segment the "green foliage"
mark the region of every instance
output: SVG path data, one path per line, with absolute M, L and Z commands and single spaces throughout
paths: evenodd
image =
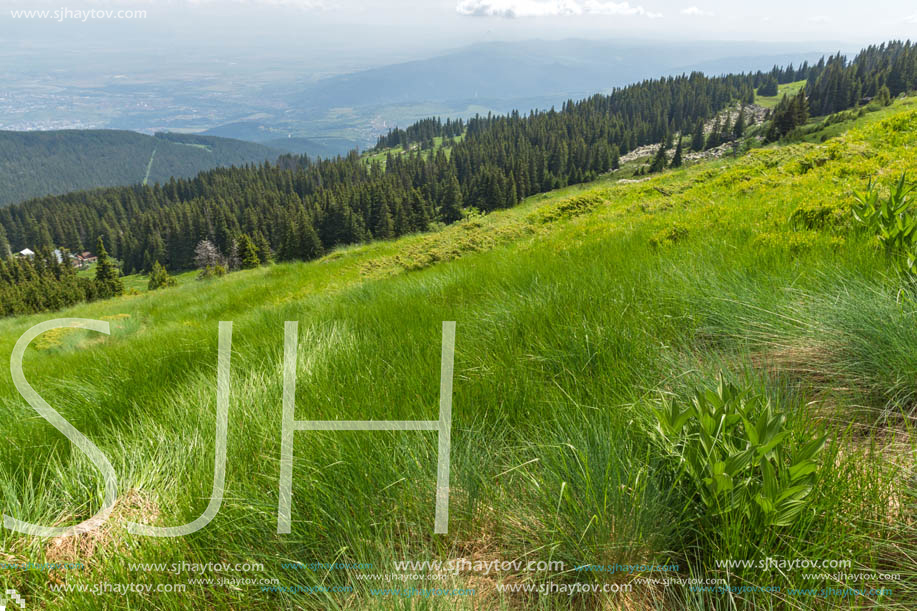
M 753 246 L 760 250 L 772 252 L 786 252 L 796 255 L 813 250 L 820 246 L 836 249 L 844 245 L 846 241 L 843 236 L 833 236 L 809 230 L 804 230 L 764 232 L 754 237 Z
M 890 91 L 887 85 L 883 85 L 880 89 L 876 97 L 879 104 L 883 106 L 887 106 L 891 104 L 892 99 Z
M 689 401 L 666 400 L 661 408 L 655 411 L 662 446 L 678 462 L 681 482 L 692 505 L 689 514 L 697 516 L 697 529 L 712 536 L 728 522 L 731 528 L 743 529 L 750 539 L 755 539 L 768 528 L 791 526 L 805 509 L 816 479 L 817 461 L 826 439 L 825 435 L 816 436 L 801 443 L 794 443 L 784 414 L 775 409 L 768 398 L 750 388 L 738 388 L 719 377 L 716 387 L 698 387 Z
M 460 186 L 455 176 L 452 176 L 447 185 L 440 212 L 440 218 L 446 223 L 452 223 L 462 219 L 463 217 L 462 209 L 464 204 Z
M 917 214 L 910 196 L 917 185 L 908 183 L 906 173 L 903 173 L 887 197 L 882 197 L 874 181 L 870 180 L 865 191 L 854 196 L 855 203 L 851 210 L 854 218 L 866 232 L 876 235 L 888 255 L 892 257 L 902 273 L 913 275 L 917 269 Z
M 814 230 L 842 230 L 850 226 L 850 211 L 849 206 L 839 203 L 832 202 L 830 203 L 822 203 L 806 204 L 795 209 L 790 218 L 790 223 L 795 229 Z
M 214 265 L 208 265 L 199 273 L 198 278 L 200 280 L 206 280 L 225 276 L 228 272 L 225 266 L 221 264 Z
M 200 407 L 214 398 L 218 322 L 235 320 L 226 490 L 245 502 L 226 502 L 208 527 L 183 539 L 134 538 L 112 523 L 92 556 L 92 573 L 70 571 L 75 584 L 132 582 L 127 562 L 168 563 L 184 559 L 241 563 L 257 558 L 339 558 L 341 562 L 372 562 L 382 572 L 404 559 L 445 560 L 476 552 L 477 541 L 502 558 L 548 557 L 568 564 L 678 562 L 681 577 L 720 578 L 749 592 L 695 596 L 678 586 L 605 598 L 512 596 L 493 600 L 495 608 L 590 609 L 611 605 L 665 609 L 832 609 L 851 600 L 753 593 L 755 587 L 807 588 L 837 585 L 806 581 L 804 571 L 716 570 L 713 558 L 852 559 L 858 572 L 900 573 L 892 600 L 857 601 L 868 606 L 914 608 L 915 582 L 910 441 L 905 430 L 882 424 L 914 406 L 917 329 L 914 307 L 899 300 L 885 260 L 860 239 L 825 254 L 817 247 L 792 256 L 776 245 L 750 248 L 750 235 L 791 233 L 785 222 L 796 208 L 845 202 L 848 186 L 879 172 L 901 173 L 917 141 L 917 123 L 908 117 L 888 124 L 867 117 L 840 142 L 843 154 L 830 155 L 826 146 L 793 145 L 756 150 L 742 158 L 708 162 L 631 185 L 611 177 L 583 192 L 576 186 L 427 233 L 336 250 L 320 262 L 296 262 L 144 296 L 78 305 L 64 315 L 113 321 L 111 337 L 78 331 L 59 337 L 56 346 L 27 353 L 27 373 L 49 402 L 95 440 L 119 474 L 126 515 L 158 510 L 162 526 L 199 516 L 213 479 L 214 410 Z M 317 434 L 299 438 L 293 482 L 294 533 L 276 537 L 276 457 L 280 455 L 279 419 L 257 407 L 282 403 L 282 328 L 287 320 L 300 320 L 300 375 L 307 380 L 296 407 L 311 419 L 426 420 L 436 415 L 441 320 L 458 320 L 449 535 L 432 535 L 436 442 L 420 433 Z M 60 451 L 60 434 L 32 418 L 11 383 L 0 387 L 0 402 L 10 409 L 1 475 L 13 514 L 47 525 L 89 518 L 98 503 L 99 472 L 78 453 Z M 266 560 L 263 577 L 285 583 L 354 587 L 344 598 L 291 598 L 255 587 L 244 591 L 189 583 L 187 592 L 158 594 L 155 603 L 166 609 L 386 607 L 352 571 L 288 571 Z M 756 455 L 743 470 L 725 468 L 750 442 L 743 423 L 724 426 L 706 465 L 697 415 L 670 438 L 658 431 L 647 394 L 670 392 L 679 414 L 694 406 L 693 376 L 710 380 L 720 370 L 753 381 L 739 387 L 745 407 L 718 408 L 709 400 L 700 414 L 743 413 L 761 440 L 787 431 L 764 465 Z M 49 591 L 53 571 L 10 571 L 9 587 L 27 586 L 31 604 L 68 611 L 99 608 L 98 596 Z M 529 222 L 537 212 L 582 195 L 602 202 L 550 223 Z M 812 486 L 795 518 L 782 498 L 808 459 L 819 468 L 796 485 Z M 554 572 L 500 575 L 527 583 L 604 581 L 605 576 Z M 647 236 L 678 224 L 692 236 L 673 249 L 649 249 Z M 0 337 L 8 350 L 37 317 L 0 319 Z M 831 445 L 804 460 L 815 418 L 830 426 Z M 10 532 L 7 549 L 44 551 L 41 542 Z M 799 159 L 815 153 L 826 160 L 803 175 L 792 170 Z M 123 605 L 149 606 L 148 596 L 125 593 Z M 690 476 L 680 455 L 694 452 L 697 480 Z M 448 576 L 460 587 L 477 583 L 475 574 Z M 174 575 L 149 573 L 150 584 L 174 582 Z M 431 608 L 463 606 L 463 601 L 431 601 Z M 809 230 L 828 240 L 834 231 Z
M 167 183 L 172 178 L 190 178 L 201 172 L 219 167 L 238 166 L 276 160 L 280 152 L 264 145 L 223 138 L 185 134 L 158 134 L 150 136 L 130 131 L 104 130 L 66 130 L 58 131 L 0 132 L 0 207 L 34 198 L 102 187 L 139 184 L 146 178 L 148 183 Z M 88 238 L 85 247 L 92 247 Z
M 250 236 L 243 234 L 238 239 L 238 255 L 240 262 L 241 269 L 252 269 L 256 268 L 261 264 L 261 260 L 258 249 L 255 245 Z
M 703 118 L 699 118 L 696 122 L 692 133 L 691 144 L 692 150 L 695 152 L 703 151 L 706 143 L 705 134 L 705 126 Z
M 668 160 L 666 152 L 666 148 L 664 144 L 662 144 L 657 151 L 650 165 L 649 172 L 652 173 L 658 173 L 663 171 L 668 166 Z
M 674 168 L 678 168 L 682 167 L 684 161 L 683 156 L 683 139 L 680 137 L 677 146 L 671 162 L 670 167 Z
M 95 283 L 88 278 L 77 276 L 70 262 L 68 252 L 59 252 L 60 258 L 48 248 L 43 248 L 30 257 L 0 256 L 0 316 L 21 315 L 56 310 L 98 297 Z
M 688 228 L 678 223 L 672 225 L 662 229 L 653 234 L 650 239 L 650 245 L 654 247 L 666 246 L 670 246 L 681 242 L 687 238 L 689 234 Z
M 767 137 L 768 141 L 775 141 L 788 136 L 798 129 L 805 125 L 809 118 L 809 104 L 805 87 L 792 97 L 784 95 L 773 112 L 773 117 L 768 128 Z
M 777 78 L 773 76 L 768 76 L 765 80 L 757 89 L 757 95 L 764 97 L 772 97 L 778 95 L 778 82 Z
M 165 268 L 160 265 L 158 261 L 156 261 L 150 274 L 148 286 L 148 290 L 151 291 L 157 290 L 163 288 L 171 287 L 176 285 L 175 279 L 170 276 Z
M 96 246 L 96 255 L 98 259 L 96 265 L 94 282 L 96 295 L 101 298 L 108 298 L 121 295 L 124 291 L 124 287 L 120 277 L 120 270 L 114 265 L 110 259 L 101 236 L 97 239 Z
M 733 132 L 732 136 L 737 139 L 742 138 L 745 134 L 746 129 L 747 127 L 745 115 L 745 108 L 744 106 L 740 108 L 738 116 L 735 123 L 733 127 Z
M 568 219 L 588 213 L 608 201 L 605 193 L 592 191 L 563 199 L 555 204 L 543 206 L 528 216 L 527 220 L 532 223 L 542 224 L 555 222 Z
M 252 241 L 256 248 L 259 260 L 261 264 L 268 264 L 273 262 L 273 253 L 268 241 L 262 232 L 258 231 L 252 236 Z

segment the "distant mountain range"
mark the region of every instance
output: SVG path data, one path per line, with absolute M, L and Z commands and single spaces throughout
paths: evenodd
M 191 177 L 202 171 L 221 166 L 241 165 L 275 159 L 284 151 L 258 144 L 210 136 L 163 134 L 151 136 L 129 131 L 97 130 L 67 130 L 61 131 L 16 132 L 0 131 L 0 206 L 36 197 L 106 186 L 130 185 L 145 182 L 166 182 L 172 177 Z
M 624 43 L 572 39 L 559 41 L 494 42 L 478 44 L 435 57 L 326 78 L 292 93 L 288 101 L 293 108 L 303 111 L 318 109 L 440 102 L 498 101 L 513 104 L 520 100 L 553 96 L 562 101 L 568 97 L 579 98 L 649 78 L 698 70 L 716 74 L 766 69 L 794 61 L 817 60 L 823 55 L 822 50 L 788 54 L 785 47 L 771 44 L 711 43 Z
M 579 99 L 639 81 L 699 70 L 711 75 L 763 70 L 792 62 L 815 61 L 836 49 L 815 49 L 810 46 L 763 43 L 619 42 L 572 39 L 556 41 L 493 42 L 476 44 L 432 57 L 328 77 L 316 81 L 279 83 L 266 87 L 261 96 L 276 106 L 264 109 L 258 120 L 233 121 L 204 133 L 273 144 L 283 136 L 308 134 L 308 140 L 328 144 L 328 136 L 339 139 L 330 149 L 338 154 L 356 146 L 368 147 L 391 126 L 406 126 L 430 115 L 464 117 L 487 112 L 503 113 L 513 110 L 545 109 L 569 99 Z
M 284 152 L 327 158 L 343 155 L 354 149 L 360 148 L 359 143 L 354 140 L 336 137 L 321 137 L 313 138 L 295 137 L 290 134 L 285 137 L 279 137 L 278 131 L 267 127 L 256 121 L 242 121 L 224 125 L 205 131 L 203 135 L 222 137 L 259 143 Z
M 150 136 L 131 131 L 89 130 L 0 132 L 0 206 L 34 197 L 91 188 L 166 181 L 172 177 L 188 177 L 210 168 L 272 160 L 284 152 L 329 158 L 375 144 L 376 138 L 395 125 L 405 126 L 428 116 L 468 117 L 477 113 L 540 110 L 642 80 L 698 70 L 711 74 L 763 70 L 791 62 L 816 61 L 825 54 L 808 48 L 789 54 L 786 45 L 759 43 L 618 42 L 579 40 L 480 43 L 433 57 L 334 76 L 307 83 L 294 74 L 264 87 L 255 97 L 245 98 L 244 115 L 231 119 L 220 110 L 227 121 L 197 135 L 166 133 Z M 189 105 L 206 107 L 214 98 L 191 89 L 185 96 Z M 175 117 L 163 107 L 147 118 L 159 125 L 170 125 Z M 138 92 L 125 85 L 117 92 L 130 98 Z M 101 92 L 114 95 L 114 89 Z

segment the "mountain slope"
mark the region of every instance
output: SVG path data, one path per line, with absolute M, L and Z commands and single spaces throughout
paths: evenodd
M 194 580 L 183 593 L 155 593 L 161 608 L 339 609 L 405 607 L 399 583 L 375 583 L 372 575 L 409 577 L 394 562 L 456 559 L 560 561 L 566 569 L 444 572 L 430 587 L 473 590 L 473 594 L 430 596 L 429 609 L 732 609 L 736 599 L 727 587 L 742 588 L 742 608 L 772 607 L 775 587 L 790 608 L 836 609 L 840 599 L 816 593 L 837 585 L 833 577 L 808 579 L 803 572 L 716 567 L 720 560 L 799 559 L 852 559 L 858 573 L 900 574 L 892 596 L 869 594 L 870 607 L 893 609 L 915 608 L 913 432 L 892 415 L 911 408 L 917 391 L 917 314 L 882 251 L 850 225 L 850 197 L 876 175 L 884 185 L 913 166 L 917 137 L 917 111 L 912 98 L 858 120 L 852 131 L 825 143 L 775 147 L 663 174 L 636 185 L 613 178 L 530 198 L 515 208 L 465 220 L 440 232 L 339 250 L 317 262 L 275 265 L 167 290 L 70 308 L 59 315 L 109 321 L 111 337 L 83 331 L 48 333 L 34 342 L 27 355 L 29 382 L 108 456 L 120 482 L 111 528 L 67 542 L 7 533 L 6 554 L 39 562 L 83 562 L 91 571 L 10 571 L 9 584 L 52 608 L 81 610 L 99 603 L 90 591 L 54 592 L 47 584 L 128 583 L 139 578 L 128 563 L 204 562 L 261 563 L 257 584 L 218 589 Z M 669 448 L 654 414 L 663 406 L 689 407 L 696 389 L 708 388 L 698 402 L 717 401 L 717 378 L 742 387 L 741 404 L 776 410 L 785 432 L 757 460 L 802 453 L 820 428 L 831 427 L 829 444 L 807 470 L 817 478 L 796 518 L 778 526 L 751 519 L 766 499 L 738 498 L 723 509 L 701 503 L 705 482 L 679 474 L 692 438 Z M 94 513 L 102 497 L 101 476 L 64 438 L 31 412 L 5 375 L 0 381 L 7 440 L 0 450 L 0 479 L 8 493 L 7 514 L 41 523 L 71 524 Z M 297 420 L 435 420 L 439 386 L 441 321 L 457 321 L 448 534 L 433 535 L 437 440 L 432 432 L 295 431 L 291 535 L 276 534 L 283 393 L 284 324 L 298 321 Z M 215 519 L 191 538 L 153 539 L 128 534 L 125 519 L 169 527 L 194 520 L 206 508 L 213 481 L 217 332 L 220 321 L 233 321 L 226 496 Z M 541 595 L 518 586 L 615 584 L 660 575 L 638 569 L 623 576 L 574 568 L 616 565 L 679 565 L 664 578 L 724 579 L 716 589 L 636 585 L 614 594 Z M 0 350 L 7 355 L 20 335 L 47 316 L 0 320 Z M 174 585 L 178 577 L 165 571 L 144 571 L 144 583 Z M 810 211 L 811 227 L 790 221 L 796 210 Z M 150 603 L 146 595 L 128 592 L 123 605 Z M 735 485 L 743 490 L 758 477 L 752 467 Z M 312 562 L 341 563 L 333 570 L 309 568 Z
M 100 187 L 137 184 L 147 178 L 150 183 L 167 181 L 172 177 L 191 177 L 202 171 L 222 166 L 237 165 L 276 159 L 280 151 L 258 144 L 215 137 L 172 134 L 159 134 L 152 136 L 126 131 L 94 130 L 67 130 L 43 132 L 0 132 L 0 206 L 42 196 Z

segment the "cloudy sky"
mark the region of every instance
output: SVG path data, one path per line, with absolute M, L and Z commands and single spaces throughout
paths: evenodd
M 60 46 L 79 49 L 91 45 L 121 45 L 127 40 L 135 49 L 152 48 L 186 48 L 190 45 L 206 45 L 212 50 L 282 54 L 296 53 L 304 64 L 329 63 L 329 70 L 339 69 L 338 62 L 394 61 L 479 41 L 579 37 L 589 38 L 770 41 L 792 43 L 849 43 L 844 50 L 866 43 L 896 38 L 917 38 L 917 4 L 910 0 L 875 0 L 871 2 L 837 2 L 833 0 L 770 0 L 766 2 L 737 2 L 733 0 L 638 0 L 617 2 L 604 0 L 31 0 L 0 0 L 0 44 Z M 73 10 L 145 10 L 148 18 L 134 21 L 57 22 L 52 19 L 11 18 L 11 9 L 59 9 L 63 7 Z

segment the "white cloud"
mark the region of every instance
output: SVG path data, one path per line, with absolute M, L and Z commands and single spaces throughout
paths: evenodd
M 455 9 L 460 15 L 469 16 L 514 18 L 522 17 L 569 16 L 594 15 L 642 16 L 652 19 L 661 18 L 663 14 L 650 11 L 641 6 L 632 6 L 627 2 L 619 2 L 592 0 L 460 0 Z
M 584 4 L 584 9 L 587 14 L 604 15 L 623 15 L 627 16 L 634 15 L 644 16 L 651 19 L 662 18 L 663 14 L 649 11 L 642 6 L 630 6 L 628 2 L 623 2 L 619 3 L 613 2 L 602 2 L 595 0 L 587 0 Z
M 715 16 L 715 12 L 703 10 L 696 6 L 691 6 L 680 11 L 681 15 L 696 17 L 711 17 Z
M 301 8 L 305 10 L 322 9 L 327 8 L 323 0 L 230 0 L 237 4 L 276 6 L 283 6 Z M 189 0 L 201 4 L 210 3 L 217 4 L 218 0 Z

